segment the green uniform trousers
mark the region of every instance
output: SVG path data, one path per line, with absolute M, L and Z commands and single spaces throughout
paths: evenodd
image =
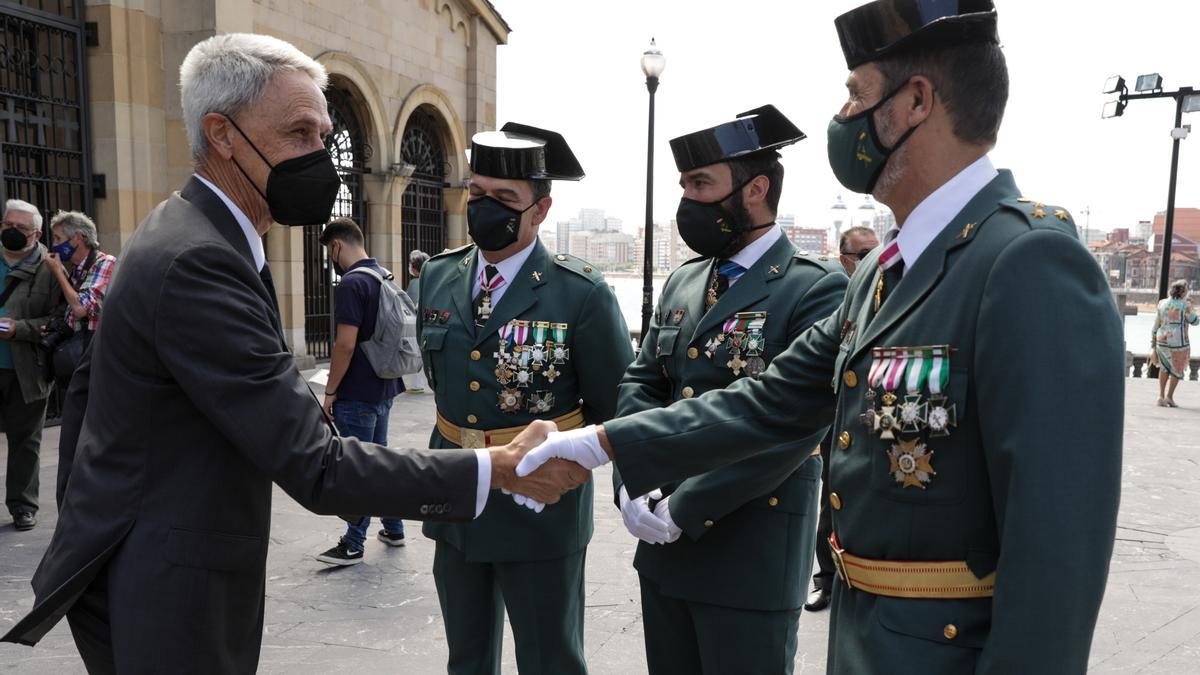
M 798 640 L 797 633 L 801 609 L 774 611 L 744 610 L 679 599 L 663 595 L 654 581 L 639 574 L 648 672 L 652 675 L 671 675 L 675 674 L 706 675 L 776 675 L 792 673 Z
M 523 675 L 570 675 L 587 673 L 583 646 L 584 572 L 586 549 L 556 559 L 512 562 L 469 562 L 461 551 L 449 544 L 437 540 L 433 568 L 449 648 L 448 671 L 450 675 L 500 675 L 504 614 L 507 609 L 514 637 L 518 671 Z

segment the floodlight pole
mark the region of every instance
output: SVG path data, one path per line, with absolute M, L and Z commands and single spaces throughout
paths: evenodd
M 1173 139 L 1172 159 L 1169 177 L 1168 200 L 1165 218 L 1158 296 L 1160 300 L 1166 298 L 1168 293 L 1174 218 L 1177 174 L 1181 138 L 1177 136 Z M 1185 98 L 1194 93 L 1193 87 L 1183 87 L 1176 91 L 1170 92 L 1155 92 L 1130 94 L 1122 92 L 1119 98 L 1123 103 L 1131 100 L 1160 98 L 1174 98 L 1176 102 L 1176 112 L 1173 130 L 1181 128 L 1184 102 Z

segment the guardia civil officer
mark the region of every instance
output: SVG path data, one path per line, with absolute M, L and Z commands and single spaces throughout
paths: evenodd
M 561 134 L 509 122 L 498 132 L 477 133 L 472 142 L 467 220 L 473 244 L 431 258 L 422 269 L 419 311 L 420 335 L 427 378 L 436 398 L 437 424 L 430 441 L 430 448 L 485 447 L 514 436 L 533 420 L 553 420 L 562 430 L 605 421 L 615 414 L 618 380 L 633 357 L 629 335 L 614 295 L 599 272 L 580 258 L 549 252 L 536 236 L 551 207 L 551 180 L 581 180 L 583 171 Z M 592 532 L 593 491 L 590 482 L 538 514 L 507 498 L 492 498 L 473 525 L 428 526 L 422 531 L 436 542 L 434 573 L 447 634 L 450 674 L 499 674 L 505 608 L 513 630 L 520 673 L 586 673 L 583 651 L 584 554 Z
M 526 469 L 547 456 L 568 456 L 592 468 L 613 454 L 631 497 L 813 432 L 833 420 L 829 502 L 834 511 L 830 542 L 841 580 L 834 589 L 828 661 L 830 673 L 1085 673 L 1115 534 L 1120 478 L 1124 380 L 1122 331 L 1104 275 L 1079 241 L 1069 212 L 1018 190 L 1011 172 L 995 170 L 987 155 L 996 141 L 1009 86 L 992 0 L 879 0 L 842 15 L 835 22 L 849 69 L 848 100 L 828 127 L 829 157 L 833 172 L 847 189 L 872 194 L 896 213 L 897 227 L 861 264 L 838 311 L 800 336 L 758 379 L 744 378 L 728 388 L 605 424 L 601 429 L 559 433 L 525 459 Z
M 667 279 L 640 355 L 621 381 L 618 409 L 620 416 L 667 406 L 745 378 L 755 378 L 806 329 L 835 311 L 844 297 L 847 278 L 835 260 L 799 253 L 774 220 L 785 177 L 778 150 L 806 136 L 773 106 L 767 105 L 715 126 L 670 141 L 683 189 L 676 220 L 683 241 L 702 256 L 686 262 Z M 781 444 L 758 456 L 667 486 L 653 495 L 631 496 L 623 485 L 620 472 L 614 472 L 614 489 L 627 529 L 640 540 L 633 566 L 639 571 L 647 660 L 650 673 L 791 673 L 797 645 L 797 626 L 813 555 L 821 459 L 813 455 L 821 436 L 811 434 Z

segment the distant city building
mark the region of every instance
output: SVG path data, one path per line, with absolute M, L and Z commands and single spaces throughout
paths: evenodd
M 877 209 L 872 227 L 876 233 L 878 240 L 882 242 L 886 233 L 895 227 L 896 223 L 895 216 L 889 209 Z
M 1173 225 L 1173 233 L 1177 236 L 1181 235 L 1193 241 L 1200 241 L 1200 208 L 1182 208 L 1176 207 Z M 1151 236 L 1147 236 L 1148 243 L 1151 251 L 1157 251 L 1162 243 L 1162 235 L 1165 230 L 1165 212 L 1159 212 L 1154 218 L 1151 225 Z
M 791 214 L 786 214 L 788 215 L 777 216 L 776 223 L 786 230 L 789 227 L 793 227 L 796 225 L 795 216 Z
M 827 229 L 818 227 L 803 227 L 792 225 L 782 227 L 785 236 L 801 251 L 811 253 L 826 253 Z
M 558 247 L 558 241 L 557 230 L 549 228 L 545 229 L 539 228 L 539 238 L 544 246 L 549 250 L 553 252 L 563 252 Z
M 654 272 L 659 273 L 666 273 L 672 271 L 684 262 L 698 256 L 683 241 L 679 236 L 676 224 L 673 219 L 668 227 L 660 223 L 655 224 L 653 233 L 654 261 Z M 634 239 L 634 251 L 632 255 L 635 268 L 641 269 L 643 264 L 644 242 L 644 226 L 638 228 L 637 234 Z

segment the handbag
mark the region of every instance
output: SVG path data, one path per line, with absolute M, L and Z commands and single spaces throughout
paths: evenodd
M 62 341 L 55 349 L 51 355 L 51 368 L 54 378 L 59 381 L 69 381 L 75 370 L 78 366 L 93 334 L 87 329 L 74 332 L 70 338 Z

